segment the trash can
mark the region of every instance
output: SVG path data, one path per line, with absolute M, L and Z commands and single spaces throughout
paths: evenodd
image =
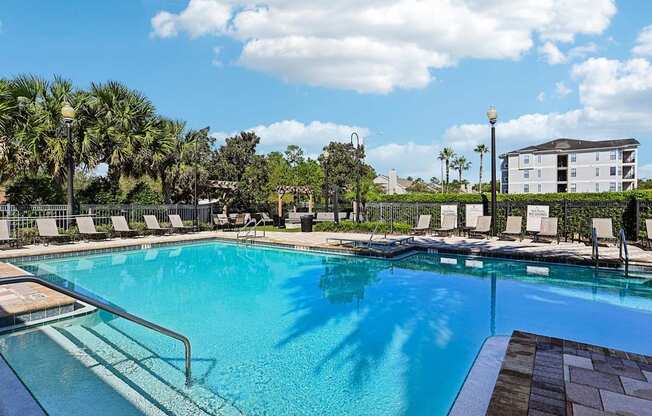
M 312 232 L 313 224 L 313 216 L 311 215 L 300 216 L 301 224 L 301 231 L 304 232 Z

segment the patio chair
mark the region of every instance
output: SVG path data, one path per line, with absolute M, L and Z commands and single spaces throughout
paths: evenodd
M 616 243 L 617 239 L 613 233 L 613 227 L 611 218 L 592 218 L 592 228 L 595 228 L 597 241 L 598 244 L 602 243 L 607 244 L 610 242 Z
M 64 234 L 60 234 L 57 227 L 56 220 L 52 218 L 38 218 L 36 220 L 39 238 L 42 243 L 46 245 L 53 241 L 57 242 L 66 241 L 70 241 L 70 236 Z
M 145 215 L 143 216 L 147 230 L 156 234 L 165 234 L 171 231 L 171 228 L 161 228 L 157 219 L 154 215 Z
M 505 230 L 500 234 L 500 238 L 503 239 L 515 240 L 518 239 L 522 241 L 523 237 L 522 224 L 522 216 L 508 216 Z
M 237 230 L 244 228 L 248 223 L 247 218 L 247 214 L 241 213 L 236 215 L 233 225 L 233 228 Z
M 274 223 L 274 221 L 269 215 L 267 212 L 263 212 L 259 213 L 259 220 L 258 220 L 261 224 L 265 225 Z
M 192 231 L 193 228 L 191 226 L 187 226 L 183 224 L 183 222 L 178 214 L 169 214 L 168 216 L 170 221 L 171 227 L 173 231 L 187 232 Z
M 301 220 L 301 216 L 306 215 L 306 213 L 294 212 L 289 212 L 287 217 L 286 222 L 292 224 L 300 224 Z
M 92 238 L 95 239 L 102 239 L 107 238 L 107 233 L 103 232 L 98 232 L 95 227 L 92 217 L 77 217 L 76 221 L 80 235 L 88 239 Z
M 130 236 L 136 236 L 139 232 L 136 230 L 130 229 L 130 228 L 124 216 L 111 216 L 111 220 L 114 232 L 121 237 Z
M 558 244 L 560 241 L 560 237 L 558 231 L 558 218 L 554 217 L 550 218 L 543 217 L 545 218 L 541 218 L 540 229 L 534 236 L 533 240 L 536 242 L 543 241 L 547 242 L 551 242 L 556 239 Z
M 316 215 L 316 222 L 334 222 L 335 220 L 335 216 L 334 212 L 318 212 Z
M 414 234 L 418 234 L 422 233 L 425 234 L 430 232 L 431 230 L 430 221 L 431 223 L 431 215 L 420 215 L 418 219 L 417 226 L 416 226 L 411 229 L 411 233 Z
M 456 219 L 457 219 L 455 215 L 444 215 L 442 219 L 441 227 L 433 229 L 433 235 L 451 235 L 455 232 L 456 228 Z
M 490 236 L 491 230 L 491 216 L 478 216 L 477 219 L 477 224 L 475 228 L 469 230 L 469 237 L 479 237 L 486 238 Z
M 218 215 L 213 215 L 213 223 L 216 228 L 220 229 L 229 228 L 231 223 L 230 222 L 228 215 L 224 214 L 216 214 Z
M 17 240 L 14 238 L 10 237 L 10 233 L 9 222 L 8 220 L 0 220 L 0 244 L 15 245 Z

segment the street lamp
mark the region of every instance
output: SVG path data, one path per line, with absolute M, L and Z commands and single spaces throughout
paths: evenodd
M 491 190 L 492 194 L 491 211 L 491 225 L 492 235 L 496 234 L 497 199 L 496 178 L 496 149 L 495 128 L 495 124 L 497 120 L 497 112 L 495 106 L 490 106 L 487 112 L 487 116 L 491 126 L 491 152 L 492 158 L 491 163 L 492 177 Z
M 193 159 L 194 165 L 193 204 L 193 229 L 195 232 L 199 231 L 198 204 L 198 162 L 200 162 L 201 155 L 199 151 L 199 138 L 204 135 L 208 136 L 208 132 L 210 131 L 210 126 L 208 126 L 198 132 L 195 137 L 195 150 Z
M 362 149 L 364 145 L 358 134 L 354 131 L 351 135 L 351 145 L 356 147 L 355 148 L 356 166 L 355 170 L 356 178 L 356 212 L 355 219 L 358 224 L 360 221 L 361 193 L 360 186 L 360 154 Z M 356 140 L 355 145 L 353 139 L 355 135 Z
M 73 182 L 75 169 L 73 157 L 72 125 L 75 117 L 75 110 L 68 102 L 64 102 L 61 109 L 61 113 L 62 119 L 67 129 L 66 163 L 68 172 L 67 179 L 67 207 L 68 217 L 72 216 L 74 212 Z

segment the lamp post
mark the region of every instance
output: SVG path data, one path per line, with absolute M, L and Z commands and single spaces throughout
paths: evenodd
M 491 153 L 492 157 L 491 162 L 491 168 L 492 172 L 491 175 L 492 179 L 491 188 L 492 197 L 491 208 L 491 227 L 492 235 L 496 235 L 496 226 L 497 204 L 496 174 L 496 149 L 495 128 L 495 124 L 497 120 L 497 112 L 495 107 L 492 106 L 488 108 L 487 114 L 491 127 Z
M 195 153 L 193 158 L 194 166 L 193 205 L 193 229 L 195 232 L 199 231 L 198 206 L 198 159 L 200 159 L 199 146 L 199 138 L 204 136 L 203 135 L 207 135 L 210 130 L 210 126 L 208 126 L 203 129 L 199 131 L 195 138 Z
M 324 158 L 324 186 L 325 208 L 327 212 L 329 209 L 329 176 L 328 178 L 329 172 L 329 161 L 330 153 L 328 150 L 324 150 L 323 154 Z
M 360 188 L 360 155 L 362 147 L 364 146 L 362 141 L 357 133 L 353 132 L 351 135 L 351 145 L 356 147 L 355 148 L 356 166 L 355 170 L 356 180 L 356 213 L 355 218 L 356 224 L 360 222 L 361 191 Z M 356 140 L 355 145 L 353 139 L 355 135 Z
M 64 102 L 61 111 L 62 120 L 66 126 L 67 130 L 66 162 L 67 168 L 67 205 L 68 221 L 69 221 L 74 212 L 74 206 L 73 183 L 75 167 L 73 157 L 72 125 L 75 115 L 75 110 L 68 102 Z

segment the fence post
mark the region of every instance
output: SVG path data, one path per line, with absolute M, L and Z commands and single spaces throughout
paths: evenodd
M 636 215 L 635 213 L 636 219 L 635 236 L 634 241 L 638 241 L 639 240 L 640 232 L 640 223 L 641 219 L 640 212 L 640 202 L 637 197 L 636 199 L 635 197 L 635 205 Z
M 568 202 L 565 198 L 564 201 L 563 207 L 564 217 L 564 226 L 565 242 L 568 242 L 568 237 L 569 225 L 568 223 L 569 219 L 568 206 Z

